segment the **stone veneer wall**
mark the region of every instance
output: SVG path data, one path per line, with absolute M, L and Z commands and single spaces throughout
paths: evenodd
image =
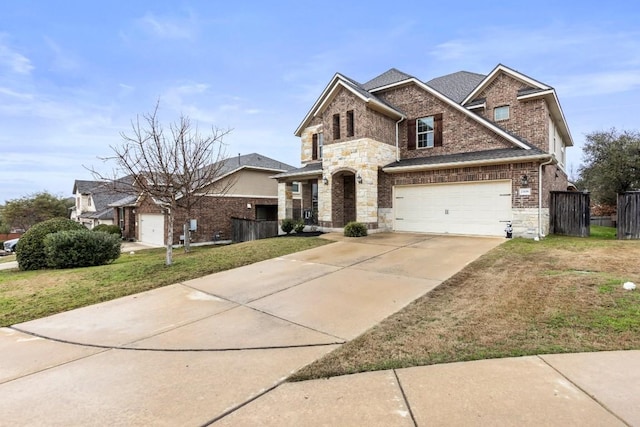
M 329 185 L 319 184 L 319 220 L 321 226 L 330 228 L 334 227 L 332 223 L 332 216 L 331 193 L 333 174 L 348 170 L 362 177 L 362 183 L 356 183 L 356 207 L 357 221 L 364 223 L 371 228 L 378 228 L 378 174 L 379 168 L 395 160 L 396 152 L 395 147 L 369 138 L 354 140 L 325 146 L 323 161 L 324 176 L 330 180 Z

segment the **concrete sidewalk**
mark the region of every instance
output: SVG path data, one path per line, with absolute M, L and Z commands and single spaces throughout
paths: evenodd
M 621 422 L 608 409 L 630 424 L 640 424 L 637 412 L 640 356 L 637 352 L 550 356 L 484 361 L 370 373 L 317 381 L 285 384 L 284 380 L 292 373 L 357 336 L 428 291 L 504 240 L 462 237 L 403 234 L 381 234 L 353 240 L 334 235 L 336 243 L 37 320 L 0 329 L 0 425 L 292 425 L 432 425 L 479 424 L 614 425 Z
M 640 351 L 551 355 L 477 361 L 373 372 L 297 383 L 286 383 L 217 422 L 215 426 L 387 426 L 611 426 L 640 425 Z

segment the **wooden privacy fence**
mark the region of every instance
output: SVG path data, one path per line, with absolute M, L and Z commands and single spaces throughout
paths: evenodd
M 572 236 L 583 237 L 588 237 L 590 234 L 590 197 L 589 193 L 562 191 L 552 191 L 550 195 L 550 233 Z
M 617 203 L 617 239 L 640 239 L 640 191 L 635 191 L 618 194 Z
M 278 236 L 278 221 L 255 220 L 236 218 L 232 218 L 232 242 L 243 242 Z

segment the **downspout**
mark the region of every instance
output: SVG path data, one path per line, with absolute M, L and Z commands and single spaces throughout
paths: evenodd
M 405 118 L 403 115 L 395 124 L 395 133 L 396 153 L 396 162 L 400 162 L 399 138 L 399 125 Z
M 538 179 L 538 234 L 537 238 L 540 239 L 545 236 L 542 233 L 542 225 L 541 221 L 542 217 L 542 170 L 543 166 L 550 165 L 555 161 L 553 155 L 548 161 L 539 164 Z

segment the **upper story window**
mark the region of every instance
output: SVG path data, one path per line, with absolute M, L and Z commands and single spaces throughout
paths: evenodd
M 333 117 L 333 139 L 336 140 L 340 139 L 340 115 L 338 114 L 334 114 Z
M 322 159 L 323 143 L 323 133 L 316 133 L 312 135 L 312 160 Z
M 434 146 L 434 117 L 432 116 L 423 118 L 417 119 L 417 144 L 418 148 L 429 148 Z
M 293 182 L 292 185 L 292 192 L 295 193 L 299 193 L 300 191 L 299 182 Z
M 510 115 L 509 106 L 502 106 L 494 108 L 494 121 L 508 120 Z
M 443 115 L 441 113 L 433 115 L 407 121 L 407 150 L 414 150 L 417 148 L 422 148 L 441 147 L 443 144 Z
M 353 110 L 349 110 L 346 115 L 347 119 L 347 137 L 353 137 L 354 135 L 354 112 Z

